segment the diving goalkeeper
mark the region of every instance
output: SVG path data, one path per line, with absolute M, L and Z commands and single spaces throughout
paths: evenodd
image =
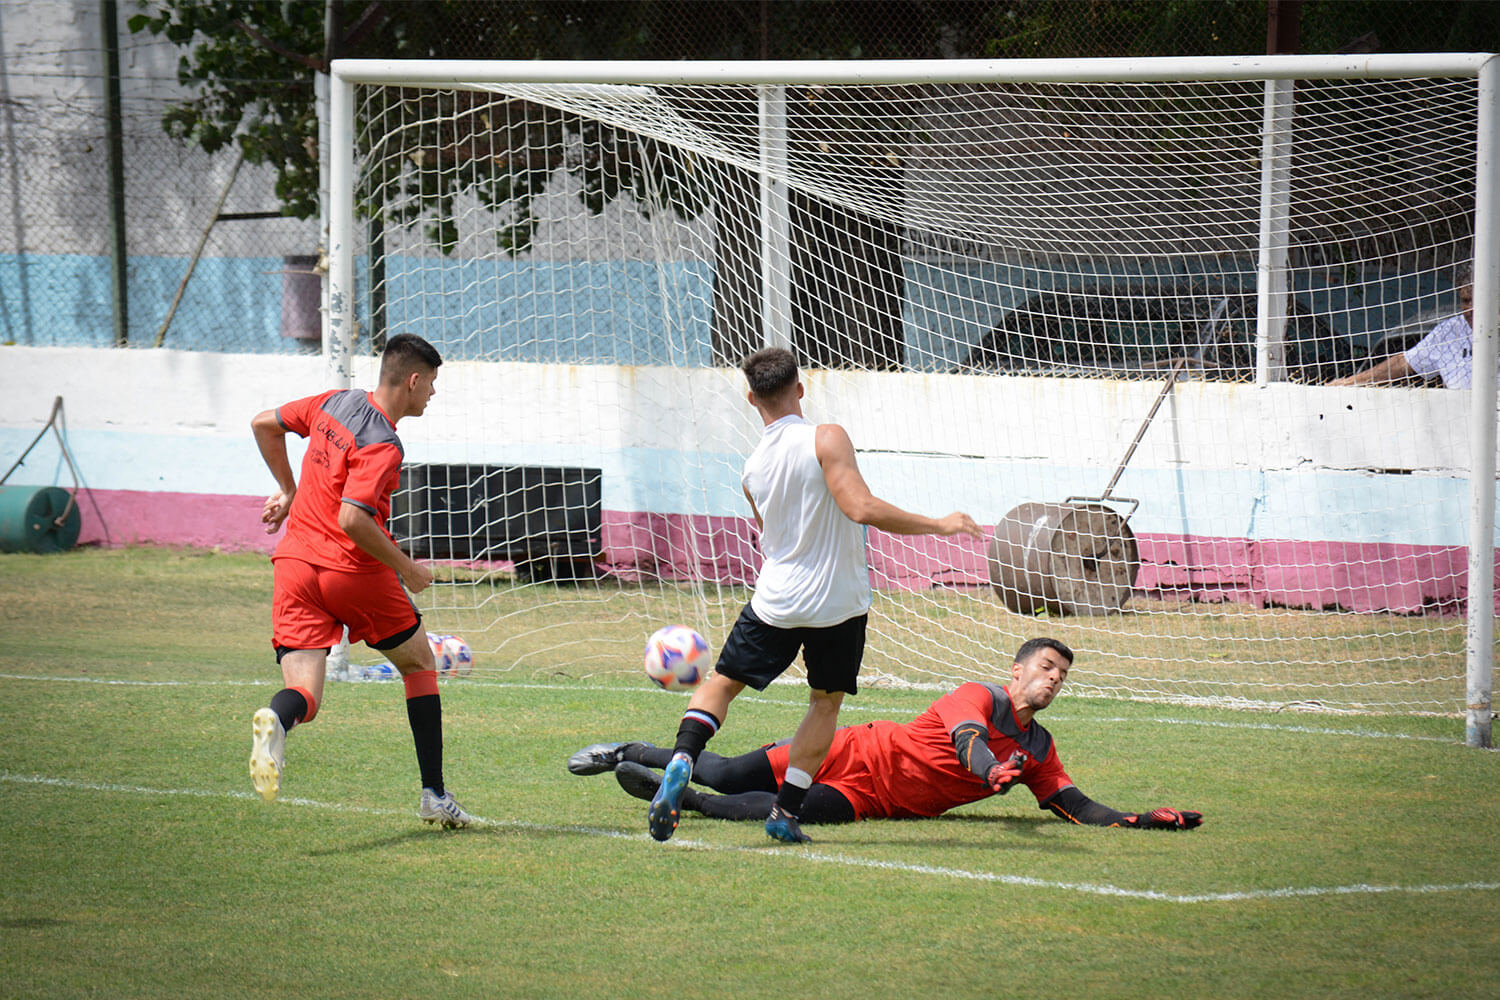
M 1071 667 L 1074 652 L 1057 639 L 1035 638 L 1024 643 L 1015 656 L 1008 685 L 968 682 L 940 698 L 910 723 L 876 721 L 839 729 L 798 816 L 802 823 L 842 823 L 865 819 L 932 817 L 964 804 L 1008 791 L 1018 783 L 1027 786 L 1042 807 L 1075 824 L 1184 831 L 1201 825 L 1200 812 L 1161 807 L 1144 813 L 1122 812 L 1092 800 L 1075 786 L 1061 764 L 1051 734 L 1033 718 L 1055 699 Z M 731 758 L 704 751 L 691 778 L 721 794 L 686 789 L 682 806 L 710 817 L 735 820 L 764 820 L 772 808 L 788 759 L 788 740 Z M 638 742 L 594 744 L 577 752 L 567 761 L 570 772 L 584 776 L 613 770 L 621 787 L 634 796 L 651 800 L 662 779 L 651 769 L 665 767 L 673 751 Z

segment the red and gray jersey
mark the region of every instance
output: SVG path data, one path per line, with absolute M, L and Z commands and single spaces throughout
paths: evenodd
M 375 403 L 370 393 L 362 390 L 334 390 L 284 404 L 277 409 L 277 418 L 285 429 L 309 440 L 285 536 L 277 547 L 273 558 L 290 557 L 320 566 L 351 571 L 374 571 L 385 567 L 358 547 L 337 524 L 342 504 L 349 503 L 366 510 L 386 533 L 392 494 L 398 485 L 404 451 L 393 421 Z
M 1017 749 L 1027 754 L 1020 779 L 1042 803 L 1073 783 L 1060 763 L 1050 732 L 1034 721 L 1024 728 L 1017 724 L 1007 691 L 999 685 L 967 683 L 937 700 L 911 723 L 875 722 L 838 729 L 829 753 L 814 780 L 838 789 L 853 805 L 858 818 L 884 817 L 899 818 L 936 816 L 952 808 L 990 796 L 994 791 L 958 759 L 952 732 L 968 721 L 986 727 L 988 745 L 997 760 L 1005 760 Z M 780 746 L 768 749 L 768 758 L 779 782 L 784 775 L 787 749 Z

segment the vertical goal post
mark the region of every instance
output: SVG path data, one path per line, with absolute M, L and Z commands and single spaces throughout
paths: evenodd
M 914 244 L 909 231 L 925 226 L 944 235 L 922 245 L 930 256 L 937 248 L 964 243 L 966 246 L 979 244 L 984 222 L 980 217 L 934 222 L 924 215 L 928 205 L 912 193 L 860 192 L 843 199 L 864 177 L 901 177 L 909 188 L 917 168 L 903 162 L 881 174 L 882 167 L 849 167 L 850 173 L 813 175 L 811 168 L 787 164 L 786 95 L 790 89 L 822 89 L 831 94 L 862 87 L 863 94 L 907 87 L 933 96 L 939 104 L 951 86 L 1036 88 L 1037 91 L 1052 86 L 1075 88 L 1049 106 L 1043 98 L 1034 105 L 1020 104 L 1012 119 L 972 124 L 972 134 L 958 135 L 954 142 L 966 145 L 965 154 L 981 159 L 976 151 L 995 143 L 992 133 L 1002 125 L 1018 131 L 1041 127 L 1026 117 L 1030 110 L 1045 109 L 1052 117 L 1042 124 L 1057 131 L 1037 131 L 1015 148 L 1033 148 L 1039 161 L 1048 157 L 1048 136 L 1057 136 L 1062 152 L 1056 158 L 1074 154 L 1079 148 L 1076 130 L 1089 126 L 1082 118 L 1102 107 L 1124 128 L 1137 116 L 1149 127 L 1181 113 L 1186 151 L 1183 166 L 1154 167 L 1145 153 L 1109 162 L 1108 137 L 1091 139 L 1093 154 L 1103 149 L 1097 164 L 1091 161 L 1081 171 L 1098 168 L 1087 184 L 1103 184 L 1099 179 L 1118 169 L 1118 184 L 1110 197 L 1091 202 L 1082 211 L 1092 212 L 1088 223 L 1100 227 L 1099 244 L 1090 250 L 1089 233 L 1070 234 L 1067 247 L 1039 247 L 1032 231 L 1014 226 L 1010 216 L 998 223 L 1004 230 L 978 251 L 968 251 L 976 277 L 971 284 L 997 281 L 990 276 L 1005 260 L 1069 258 L 1052 284 L 1038 279 L 1025 308 L 1017 306 L 1011 316 L 1032 310 L 1038 324 L 1032 330 L 1075 329 L 1081 303 L 1106 313 L 1128 327 L 1164 323 L 1176 316 L 1172 308 L 1181 305 L 1182 327 L 1193 327 L 1189 310 L 1197 307 L 1183 292 L 1160 292 L 1159 301 L 1168 305 L 1166 314 L 1147 308 L 1141 317 L 1121 319 L 1132 295 L 1113 295 L 1107 289 L 1144 280 L 1148 288 L 1166 286 L 1150 270 L 1156 266 L 1151 248 L 1168 243 L 1139 222 L 1150 215 L 1139 215 L 1136 228 L 1105 232 L 1102 225 L 1124 217 L 1129 222 L 1132 200 L 1160 197 L 1163 204 L 1197 205 L 1202 211 L 1183 223 L 1189 229 L 1220 216 L 1233 218 L 1191 252 L 1175 249 L 1193 235 L 1174 236 L 1174 253 L 1183 260 L 1246 256 L 1254 262 L 1249 268 L 1229 264 L 1223 274 L 1249 273 L 1242 286 L 1233 280 L 1213 286 L 1229 288 L 1244 304 L 1237 319 L 1254 327 L 1244 342 L 1246 380 L 1257 390 L 1275 393 L 1291 377 L 1288 325 L 1295 307 L 1294 294 L 1309 294 L 1299 286 L 1290 248 L 1294 199 L 1301 171 L 1308 169 L 1302 156 L 1327 154 L 1330 162 L 1342 162 L 1325 147 L 1331 141 L 1319 133 L 1298 131 L 1305 127 L 1303 101 L 1307 99 L 1297 89 L 1297 82 L 1336 83 L 1361 81 L 1472 81 L 1472 94 L 1443 105 L 1438 97 L 1411 96 L 1412 108 L 1430 100 L 1435 117 L 1451 116 L 1456 124 L 1433 130 L 1429 146 L 1414 145 L 1408 161 L 1402 161 L 1396 152 L 1390 154 L 1390 169 L 1405 170 L 1419 182 L 1430 165 L 1430 176 L 1449 178 L 1453 161 L 1467 164 L 1472 157 L 1472 230 L 1467 247 L 1449 235 L 1412 235 L 1422 228 L 1414 223 L 1388 236 L 1392 248 L 1349 262 L 1349 248 L 1360 246 L 1358 237 L 1329 237 L 1328 273 L 1336 271 L 1339 258 L 1346 273 L 1374 269 L 1373 258 L 1379 253 L 1401 254 L 1420 263 L 1412 268 L 1424 291 L 1397 294 L 1377 286 L 1372 278 L 1359 286 L 1367 298 L 1406 318 L 1431 305 L 1444 290 L 1433 286 L 1433 278 L 1446 273 L 1447 260 L 1468 255 L 1473 265 L 1474 349 L 1474 384 L 1468 401 L 1466 588 L 1463 603 L 1467 610 L 1462 652 L 1466 741 L 1475 746 L 1491 746 L 1492 664 L 1494 655 L 1493 589 L 1497 320 L 1500 320 L 1500 218 L 1496 218 L 1495 192 L 1500 189 L 1500 155 L 1497 155 L 1496 56 L 1490 53 L 1146 58 L 1147 59 L 754 62 L 335 60 L 331 66 L 327 158 L 329 164 L 330 201 L 327 207 L 330 271 L 328 272 L 328 318 L 325 354 L 329 368 L 340 380 L 347 379 L 359 341 L 356 259 L 360 255 L 355 191 L 360 184 L 359 158 L 363 150 L 356 87 L 414 88 L 421 91 L 504 95 L 544 106 L 550 101 L 570 115 L 586 116 L 602 109 L 616 135 L 649 135 L 653 141 L 676 141 L 676 137 L 653 133 L 649 116 L 636 121 L 623 114 L 612 118 L 608 98 L 579 97 L 579 88 L 746 88 L 754 95 L 754 152 L 743 156 L 723 136 L 686 136 L 687 163 L 718 157 L 735 169 L 749 171 L 759 186 L 758 238 L 760 299 L 746 314 L 759 318 L 759 343 L 792 344 L 798 315 L 805 326 L 810 306 L 797 293 L 817 297 L 817 293 L 791 288 L 787 271 L 812 265 L 797 262 L 797 237 L 787 237 L 788 220 L 809 198 L 857 218 L 850 231 L 855 242 L 875 240 L 885 230 Z M 1156 669 L 1165 669 L 1166 652 L 1150 652 L 1152 644 L 1169 644 L 1181 638 L 1175 626 L 1138 625 L 1139 618 L 1114 631 L 1129 633 L 1131 652 L 1113 652 L 1115 639 L 1096 621 L 1097 628 L 1069 632 L 1071 640 L 1085 648 L 1095 641 L 1117 659 L 1100 669 L 1098 684 L 1091 688 L 1086 680 L 1081 688 L 1105 695 L 1146 698 L 1151 700 L 1204 700 L 1213 704 L 1263 704 L 1313 703 L 1350 711 L 1458 711 L 1456 706 L 1421 694 L 1405 702 L 1400 694 L 1367 697 L 1342 690 L 1369 686 L 1371 692 L 1389 683 L 1393 692 L 1409 682 L 1395 675 L 1390 665 L 1410 656 L 1414 660 L 1430 659 L 1432 681 L 1446 675 L 1435 661 L 1449 655 L 1415 637 L 1422 630 L 1392 619 L 1379 642 L 1390 641 L 1376 652 L 1365 652 L 1364 639 L 1337 640 L 1346 643 L 1352 666 L 1370 670 L 1369 677 L 1328 683 L 1326 690 L 1317 682 L 1255 676 L 1263 665 L 1278 668 L 1288 662 L 1298 677 L 1316 672 L 1323 636 L 1280 635 L 1278 623 L 1242 622 L 1244 648 L 1249 652 L 1231 657 L 1243 670 L 1227 669 L 1222 677 L 1198 678 L 1190 683 L 1161 676 L 1158 684 Z M 979 357 L 987 341 L 972 336 L 965 342 L 933 340 L 932 357 L 919 355 L 908 340 L 905 360 L 880 356 L 878 365 L 890 373 L 878 379 L 862 381 L 846 369 L 859 367 L 839 343 L 827 348 L 832 362 L 812 368 L 826 369 L 826 387 L 832 394 L 848 393 L 848 407 L 854 408 L 861 393 L 869 394 L 873 385 L 891 393 L 894 399 L 927 399 L 910 384 L 927 377 L 924 371 L 956 371 L 958 381 L 936 392 L 938 397 L 971 392 L 982 397 L 988 383 L 970 383 L 965 372 L 1004 382 L 1007 391 L 1028 392 L 1009 380 L 1061 378 L 1066 384 L 1047 383 L 1047 390 L 1072 399 L 1077 376 L 1111 378 L 1109 367 L 1096 359 L 1127 357 L 1129 370 L 1119 369 L 1118 375 L 1154 378 L 1148 352 L 1135 350 L 1133 340 L 1114 354 L 1099 355 L 1073 344 L 1051 367 L 1031 359 L 1007 369 L 1001 333 L 1012 338 L 1008 343 L 1035 343 L 1043 334 L 1002 331 L 1004 320 L 992 332 L 991 354 L 1000 357 L 998 374 L 985 376 L 981 367 L 963 368 L 968 362 Z M 959 599 L 960 610 L 917 604 L 911 621 L 901 620 L 902 614 L 895 614 L 886 642 L 891 663 L 942 659 L 922 651 L 923 642 L 942 642 L 941 631 L 950 626 L 962 634 L 957 645 L 978 650 L 1002 636 L 1006 641 L 1028 635 L 1049 627 L 1068 632 L 1063 620 L 1042 624 L 1002 617 L 992 622 L 988 612 Z M 1253 138 L 1259 163 L 1221 161 L 1211 159 L 1213 139 L 1194 133 L 1192 124 L 1210 120 L 1197 105 L 1215 99 L 1245 100 L 1243 87 L 1228 99 L 1190 88 L 1195 84 L 1259 86 L 1258 136 L 1226 135 L 1224 141 Z M 976 331 L 998 315 L 995 301 L 977 295 L 966 299 L 935 284 L 944 330 L 973 327 Z M 1195 186 L 1211 191 L 1215 184 L 1231 185 L 1222 179 L 1230 173 L 1258 175 L 1248 238 L 1242 223 L 1245 205 L 1204 194 L 1198 203 L 1191 192 L 1173 203 L 1179 193 Z M 1045 188 L 1043 174 L 995 174 L 1003 180 L 1017 180 L 1015 198 L 1034 198 L 1034 205 L 1066 208 L 1070 190 Z M 926 458 L 948 468 L 975 449 L 965 439 L 943 445 L 929 443 L 902 453 Z M 1190 419 L 1196 405 L 1212 416 L 1215 399 L 1199 400 L 1186 390 L 1173 398 L 1170 417 L 1179 429 Z M 1343 110 L 1365 114 L 1371 101 L 1337 92 L 1328 98 L 1325 122 L 1336 122 Z M 984 656 L 973 653 L 974 663 L 957 669 L 956 675 L 937 667 L 916 670 L 914 681 L 982 675 Z M 1320 598 L 1255 598 L 1257 609 L 1299 606 L 1318 611 Z M 1129 87 L 1162 84 L 1187 86 L 1181 95 L 1169 89 L 1133 104 Z M 1057 466 L 1074 461 L 1069 447 L 1031 449 L 1042 461 Z M 945 182 L 937 154 L 929 155 L 930 186 L 922 196 L 943 192 Z M 1187 548 L 1236 544 L 1227 532 L 1205 532 Z M 1442 139 L 1472 135 L 1472 150 L 1458 150 L 1456 161 L 1441 159 L 1453 150 L 1444 150 Z M 841 250 L 841 244 L 829 244 L 823 256 L 836 257 L 842 251 L 857 269 L 868 250 Z M 909 331 L 920 324 L 911 319 L 916 295 L 909 288 L 901 324 Z M 890 550 L 915 565 L 931 555 L 897 545 Z M 733 398 L 733 370 L 713 383 L 722 397 Z M 500 351 L 476 355 L 476 362 L 507 365 L 513 360 Z M 1003 509 L 973 510 L 977 520 L 994 524 L 1002 518 Z M 1076 291 L 1080 279 L 1106 289 L 1090 299 Z M 1113 272 L 1088 271 L 1093 257 L 1112 259 Z M 1351 193 L 1330 187 L 1329 203 L 1343 208 Z M 1144 613 L 1148 620 L 1166 622 L 1170 613 L 1154 606 Z M 436 257 L 448 253 L 449 244 L 431 245 L 418 253 Z M 1195 608 L 1205 590 L 1200 579 L 1182 587 L 1194 593 Z M 1165 471 L 1173 463 L 1165 444 L 1155 465 Z M 1262 644 L 1286 643 L 1285 652 L 1261 654 Z M 452 444 L 436 451 L 465 458 L 469 452 Z M 1242 429 L 1226 428 L 1224 442 L 1241 442 Z M 1184 507 L 1208 502 L 1199 492 L 1181 502 Z M 1127 171 L 1138 168 L 1147 172 L 1148 182 L 1136 182 Z M 1449 191 L 1420 191 L 1434 200 L 1454 197 Z M 935 424 L 964 422 L 935 412 L 931 418 Z M 1113 463 L 1101 456 L 1083 464 L 1095 469 Z M 1302 687 L 1332 696 L 1297 697 Z M 1202 635 L 1193 633 L 1191 641 L 1208 640 L 1213 634 L 1211 624 Z M 1335 544 L 1323 536 L 1306 539 L 1308 545 Z M 1104 247 L 1105 241 L 1124 239 L 1123 250 Z M 920 254 L 908 254 L 908 270 L 921 263 Z M 1267 409 L 1283 407 L 1284 396 L 1263 404 Z M 857 449 L 863 444 L 859 426 L 851 427 Z M 1298 406 L 1314 408 L 1323 404 L 1299 397 Z M 572 251 L 550 248 L 548 252 L 561 260 Z M 955 110 L 940 121 L 948 123 L 964 116 Z M 996 203 L 1013 204 L 1006 199 L 1015 192 L 1001 192 Z M 1055 166 L 1052 176 L 1064 176 L 1067 165 Z M 718 429 L 706 432 L 716 442 L 724 435 Z M 878 417 L 882 405 L 872 403 L 871 419 Z M 726 359 L 707 354 L 721 370 Z M 1153 149 L 1151 156 L 1170 156 L 1172 151 Z M 874 228 L 862 227 L 865 217 L 876 219 Z M 699 511 L 712 521 L 719 509 Z M 978 589 L 988 598 L 986 580 L 980 579 Z M 1226 595 L 1241 592 L 1227 584 L 1221 588 Z M 1322 248 L 1300 248 L 1315 258 Z M 1307 390 L 1309 392 L 1350 393 L 1353 390 Z M 1066 213 L 1058 215 L 1060 229 L 1066 229 Z M 730 470 L 716 472 L 721 480 L 734 474 Z M 1004 435 L 1008 428 L 1001 422 L 994 433 Z M 1061 534 L 1061 521 L 1046 528 Z M 1348 218 L 1359 218 L 1357 208 L 1348 209 Z M 1348 557 L 1357 563 L 1367 557 L 1357 553 Z M 1179 592 L 1162 583 L 1160 593 Z M 1373 493 L 1385 488 L 1372 478 Z M 1127 91 L 1117 105 L 1115 90 Z M 699 529 L 688 530 L 690 546 Z M 1360 390 L 1393 394 L 1402 390 Z M 1384 140 L 1395 151 L 1399 140 Z M 836 125 L 847 125 L 847 119 L 831 119 Z M 1296 652 L 1299 643 L 1314 652 Z M 1343 289 L 1327 292 L 1335 300 Z M 867 293 L 865 305 L 879 297 Z M 518 654 L 514 662 L 521 663 L 528 654 Z M 495 453 L 491 447 L 484 460 L 490 461 Z M 1104 188 L 1089 188 L 1085 193 L 1103 192 Z M 1350 133 L 1357 133 L 1359 125 L 1348 125 Z M 1418 467 L 1417 475 L 1434 474 Z M 1099 88 L 1097 100 L 1088 88 Z M 1015 149 L 1004 149 L 1005 155 L 1014 156 Z M 1360 512 L 1350 511 L 1350 519 L 1357 519 Z M 942 571 L 934 571 L 933 579 L 942 578 Z M 1315 107 L 1321 95 L 1311 94 Z M 1100 335 L 1117 338 L 1117 331 Z M 1082 555 L 1084 566 L 1093 556 Z M 738 590 L 728 596 L 731 605 Z M 1471 123 L 1460 119 L 1473 114 Z M 1369 471 L 1380 472 L 1372 462 Z

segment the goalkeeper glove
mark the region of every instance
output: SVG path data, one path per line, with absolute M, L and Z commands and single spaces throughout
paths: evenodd
M 1145 829 L 1184 830 L 1194 828 L 1202 824 L 1202 813 L 1194 811 L 1173 809 L 1169 807 L 1161 807 L 1144 814 L 1126 814 L 1120 825 Z
M 1020 776 L 1025 757 L 1018 751 L 1010 756 L 1005 762 L 992 765 L 985 774 L 985 781 L 993 792 L 1002 795 L 1009 791 Z

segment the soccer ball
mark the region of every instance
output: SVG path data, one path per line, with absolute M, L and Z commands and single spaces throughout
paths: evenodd
M 705 639 L 692 628 L 681 625 L 668 625 L 656 631 L 646 643 L 644 661 L 645 672 L 654 683 L 667 690 L 695 687 L 703 678 L 709 669 L 709 648 Z
M 426 637 L 433 655 L 437 672 L 440 677 L 452 676 L 455 672 L 455 664 L 452 656 L 444 644 L 447 637 L 428 632 Z
M 471 671 L 473 662 L 473 656 L 471 648 L 461 637 L 449 635 L 442 638 L 442 647 L 451 659 L 453 675 L 461 677 L 468 676 Z

